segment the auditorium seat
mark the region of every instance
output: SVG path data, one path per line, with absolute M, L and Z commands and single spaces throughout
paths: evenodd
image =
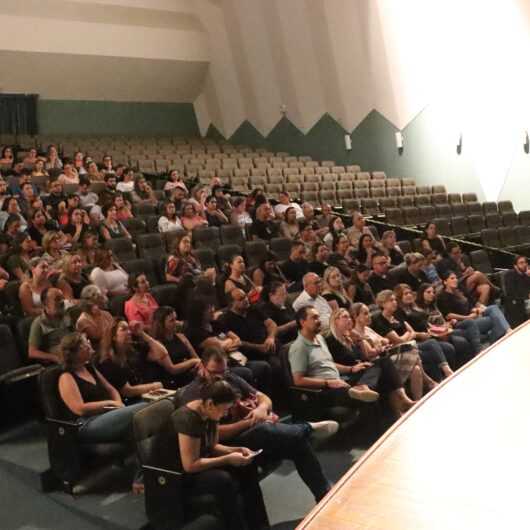
M 470 202 L 465 204 L 468 215 L 483 215 L 482 205 L 480 203 L 476 202 Z
M 513 206 L 512 201 L 508 200 L 498 201 L 498 210 L 500 214 L 516 213 Z
M 254 240 L 245 242 L 244 251 L 246 259 L 246 263 L 247 267 L 254 267 L 259 265 L 267 256 L 268 251 L 267 246 L 265 242 L 261 240 Z
M 218 247 L 220 245 L 219 228 L 211 226 L 207 227 L 198 227 L 192 230 L 192 241 L 195 248 L 198 249 L 207 247 L 215 251 Z
M 470 251 L 469 255 L 471 260 L 471 264 L 473 268 L 485 274 L 491 274 L 494 272 L 488 253 L 482 249 Z
M 478 201 L 478 199 L 476 193 L 463 193 L 462 196 L 463 202 L 466 203 L 477 203 Z
M 413 206 L 409 206 L 407 207 L 403 207 L 402 210 L 404 217 L 406 225 L 417 225 L 421 222 L 420 218 L 419 209 Z
M 451 220 L 452 234 L 455 236 L 462 236 L 469 233 L 470 231 L 466 217 L 452 217 Z
M 487 213 L 489 214 L 485 214 L 486 226 L 489 228 L 497 228 L 501 226 L 502 225 L 501 220 L 501 219 L 498 213 Z
M 288 259 L 291 251 L 292 244 L 292 240 L 287 238 L 280 237 L 278 238 L 272 238 L 270 241 L 270 250 L 277 256 L 280 261 L 284 261 Z
M 386 221 L 391 224 L 399 226 L 405 224 L 405 221 L 402 210 L 401 208 L 387 208 L 385 211 Z
M 498 232 L 499 238 L 503 247 L 507 248 L 512 247 L 516 247 L 519 243 L 516 231 L 513 227 L 502 226 L 498 228 Z
M 194 250 L 194 254 L 201 266 L 203 270 L 210 268 L 217 268 L 217 265 L 215 257 L 215 252 L 213 248 L 204 246 L 206 247 L 197 248 Z
M 438 233 L 441 235 L 450 236 L 451 234 L 451 226 L 449 218 L 437 218 L 433 219 L 433 221 L 436 225 Z
M 502 224 L 506 227 L 511 227 L 519 224 L 519 219 L 518 215 L 514 212 L 513 211 L 511 212 L 506 212 L 501 214 L 502 222 Z
M 462 198 L 461 194 L 457 193 L 448 193 L 448 201 L 450 205 L 462 204 Z
M 436 215 L 438 218 L 442 218 L 449 219 L 452 215 L 451 207 L 447 204 L 437 204 L 436 206 L 435 204 Z
M 136 259 L 136 253 L 132 242 L 129 238 L 123 237 L 105 241 L 104 245 L 107 249 L 111 250 L 113 254 L 120 263 L 127 260 Z
M 497 214 L 498 210 L 497 203 L 492 201 L 488 201 L 483 203 L 482 202 L 482 206 L 484 215 L 493 214 Z
M 485 221 L 484 217 L 481 215 L 472 215 L 468 216 L 468 221 L 471 233 L 480 233 L 485 227 L 486 229 Z
M 495 248 L 501 248 L 502 246 L 497 230 L 498 229 L 492 228 L 487 228 L 481 231 L 481 239 L 483 244 L 488 247 Z
M 167 255 L 164 241 L 162 235 L 158 233 L 150 233 L 148 234 L 138 234 L 135 238 L 137 246 L 138 256 L 141 258 L 149 258 L 154 259 L 163 257 Z

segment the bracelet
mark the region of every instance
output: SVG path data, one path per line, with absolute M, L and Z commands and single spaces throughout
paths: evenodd
M 324 389 L 328 388 L 328 381 L 326 380 L 324 380 L 324 387 L 322 388 L 326 388 Z

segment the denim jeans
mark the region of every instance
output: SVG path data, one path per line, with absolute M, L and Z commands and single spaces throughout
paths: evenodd
M 481 332 L 476 320 L 462 320 L 457 322 L 454 330 L 453 335 L 457 334 L 457 335 L 465 337 L 470 344 L 472 349 L 473 356 L 477 354 L 481 351 Z
M 244 446 L 254 450 L 263 449 L 263 457 L 284 458 L 292 460 L 301 478 L 311 491 L 317 502 L 330 490 L 330 484 L 324 475 L 319 462 L 309 442 L 312 429 L 307 422 L 293 424 L 263 422 L 240 434 L 228 443 L 231 445 Z
M 81 418 L 82 425 L 79 431 L 80 440 L 87 443 L 109 443 L 132 440 L 132 421 L 134 414 L 149 404 L 141 402 L 93 416 Z
M 447 362 L 447 359 L 444 352 L 444 347 L 441 346 L 439 342 L 434 339 L 429 339 L 417 344 L 421 360 L 425 371 L 430 377 L 436 381 L 440 381 L 444 378 L 440 365 Z M 454 352 L 454 348 L 449 344 L 450 348 L 447 348 L 448 354 L 450 349 Z

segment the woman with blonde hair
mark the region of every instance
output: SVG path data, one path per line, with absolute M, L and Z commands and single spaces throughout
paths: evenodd
M 63 248 L 65 237 L 61 232 L 55 231 L 49 231 L 42 237 L 43 258 L 47 260 L 51 268 L 57 271 L 60 271 L 63 265 L 63 259 L 66 257 L 67 253 Z
M 386 355 L 394 364 L 403 385 L 408 384 L 411 396 L 413 400 L 418 400 L 422 397 L 424 384 L 428 388 L 432 388 L 435 384 L 423 370 L 421 359 L 417 349 L 411 349 L 408 351 L 399 352 L 390 350 L 390 341 L 380 335 L 370 327 L 371 321 L 371 316 L 368 307 L 362 303 L 354 303 L 351 310 L 351 313 L 354 320 L 354 330 L 360 341 L 359 343 L 364 359 L 373 360 Z
M 340 308 L 333 312 L 330 318 L 330 331 L 326 339 L 329 350 L 336 364 L 351 367 L 351 371 L 355 378 L 352 384 L 355 388 L 365 387 L 376 391 L 380 394 L 388 396 L 389 403 L 397 418 L 414 405 L 414 401 L 409 398 L 405 391 L 399 374 L 391 360 L 387 358 L 367 357 L 361 347 L 362 338 L 355 331 L 352 318 L 346 309 Z
M 331 265 L 324 270 L 322 295 L 326 300 L 332 309 L 332 310 L 336 310 L 339 308 L 349 309 L 352 303 L 344 286 L 342 274 L 338 268 Z
M 37 316 L 42 314 L 43 306 L 41 298 L 42 292 L 52 286 L 48 276 L 49 270 L 49 266 L 47 260 L 40 257 L 30 259 L 30 264 L 31 278 L 22 282 L 19 288 L 19 298 L 24 314 L 28 316 Z
M 80 300 L 83 289 L 90 283 L 87 277 L 82 273 L 83 263 L 79 254 L 74 253 L 70 253 L 64 257 L 62 264 L 62 273 L 59 278 L 58 285 L 65 295 L 65 298 L 69 300 Z

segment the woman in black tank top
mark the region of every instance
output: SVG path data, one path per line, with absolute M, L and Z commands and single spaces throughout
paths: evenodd
M 69 419 L 77 419 L 82 425 L 79 431 L 79 437 L 82 442 L 89 443 L 111 443 L 120 442 L 134 444 L 130 437 L 132 420 L 135 413 L 145 407 L 147 403 L 140 403 L 125 407 L 122 401 L 119 392 L 90 364 L 94 351 L 89 341 L 84 334 L 76 332 L 66 335 L 61 342 L 61 351 L 63 358 L 64 371 L 59 378 L 58 385 L 58 391 L 64 405 L 65 417 Z M 143 488 L 138 474 L 132 488 L 137 491 Z

